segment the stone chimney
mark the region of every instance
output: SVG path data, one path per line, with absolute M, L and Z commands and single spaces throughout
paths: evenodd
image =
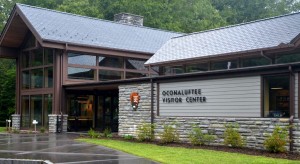
M 143 26 L 143 16 L 131 14 L 132 13 L 118 13 L 120 14 L 115 14 L 114 17 L 114 21 L 121 23 L 129 24 L 139 26 Z

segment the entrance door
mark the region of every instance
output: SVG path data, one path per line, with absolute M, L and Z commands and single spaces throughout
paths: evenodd
M 100 129 L 102 131 L 106 129 L 110 129 L 113 132 L 117 132 L 118 130 L 118 115 L 119 111 L 118 106 L 118 96 L 116 95 L 111 95 L 107 96 L 100 96 L 98 97 L 98 101 L 97 116 L 95 120 L 96 124 L 96 128 Z

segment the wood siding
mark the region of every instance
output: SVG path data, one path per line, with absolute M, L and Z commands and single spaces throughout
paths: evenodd
M 260 76 L 253 76 L 249 77 L 231 78 L 222 79 L 218 79 L 198 81 L 181 82 L 171 83 L 160 83 L 159 102 L 159 108 L 160 116 L 217 116 L 240 117 L 260 117 L 260 94 L 261 90 L 260 85 Z M 175 96 L 163 96 L 162 93 L 163 91 L 174 90 L 183 90 L 186 89 L 201 89 L 201 95 Z M 186 103 L 186 97 L 198 97 L 201 96 L 206 96 L 206 102 L 202 102 Z M 174 97 L 182 97 L 182 103 L 167 103 L 163 102 L 163 98 L 171 98 Z

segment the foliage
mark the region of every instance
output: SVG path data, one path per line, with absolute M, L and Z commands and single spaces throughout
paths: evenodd
M 112 138 L 112 133 L 110 128 L 106 128 L 103 132 L 103 137 L 110 138 Z
M 140 141 L 152 141 L 154 138 L 154 133 L 155 125 L 150 123 L 144 123 L 140 125 L 139 125 L 137 129 L 138 129 L 137 135 L 137 139 Z
M 218 163 L 227 164 L 244 164 L 242 163 L 251 164 L 259 164 L 263 163 L 270 164 L 284 164 L 282 163 L 296 164 L 300 161 L 291 160 L 287 160 L 283 159 L 260 156 L 247 155 L 238 153 L 234 153 L 219 151 L 200 149 L 190 149 L 179 147 L 175 147 L 161 146 L 152 144 L 138 143 L 106 139 L 100 140 L 83 138 L 76 141 L 80 141 L 103 146 L 118 150 L 155 161 L 158 163 L 171 164 L 196 164 L 200 163 L 207 164 L 220 164 Z
M 126 140 L 133 140 L 134 138 L 132 135 L 128 134 L 127 134 L 122 137 Z
M 265 147 L 268 151 L 276 153 L 281 152 L 285 152 L 286 150 L 285 145 L 286 147 L 287 142 L 289 141 L 288 137 L 288 133 L 287 128 L 283 128 L 278 126 L 277 125 L 274 129 L 273 133 L 264 141 L 264 145 Z
M 99 138 L 100 136 L 100 134 L 92 129 L 91 127 L 90 130 L 88 132 L 88 136 L 92 138 Z
M 5 120 L 10 118 L 11 114 L 13 114 L 15 110 L 15 94 L 16 74 L 15 62 L 14 60 L 4 59 L 0 59 L 0 122 L 0 126 L 5 126 Z
M 45 133 L 46 129 L 45 127 L 41 127 L 40 130 L 41 133 Z
M 174 124 L 170 125 L 164 125 L 164 130 L 160 135 L 160 142 L 164 144 L 171 143 L 179 141 L 179 133 L 177 132 L 176 125 Z
M 225 126 L 227 127 L 226 128 L 224 134 L 224 144 L 228 146 L 235 147 L 243 147 L 244 145 L 244 141 L 241 135 L 238 131 L 238 129 L 237 131 L 238 125 L 229 124 Z
M 6 127 L 0 127 L 0 132 L 6 132 Z
M 208 144 L 214 140 L 216 138 L 212 135 L 208 134 L 203 134 L 201 128 L 193 126 L 192 130 L 189 134 L 189 138 L 190 142 L 194 145 L 201 145 Z

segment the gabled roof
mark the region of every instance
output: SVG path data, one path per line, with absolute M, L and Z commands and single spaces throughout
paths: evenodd
M 295 39 L 299 41 L 300 26 L 300 13 L 291 14 L 255 21 L 247 23 L 210 30 L 172 38 L 157 51 L 145 64 L 149 65 L 153 65 L 165 63 L 171 63 L 175 61 L 198 59 L 210 57 L 216 57 L 220 55 L 229 55 L 235 53 L 239 53 L 256 50 L 294 46 Z
M 20 4 L 16 4 L 15 9 L 17 13 L 21 16 L 21 18 L 37 38 L 43 41 L 76 44 L 74 45 L 91 46 L 126 51 L 140 52 L 145 53 L 154 53 L 170 38 L 182 35 L 183 34 L 151 28 L 123 24 L 99 19 L 76 15 L 68 13 L 36 7 Z M 4 32 L 1 37 L 5 36 Z

